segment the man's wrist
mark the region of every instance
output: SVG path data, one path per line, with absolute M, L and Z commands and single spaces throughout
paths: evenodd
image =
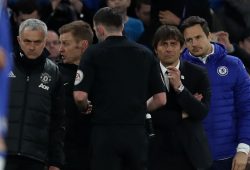
M 183 84 L 181 83 L 176 90 L 176 91 L 178 94 L 181 93 L 184 89 L 185 88 Z
M 247 154 L 248 155 L 250 150 L 250 146 L 247 144 L 243 143 L 239 143 L 237 147 L 237 152 L 242 152 Z

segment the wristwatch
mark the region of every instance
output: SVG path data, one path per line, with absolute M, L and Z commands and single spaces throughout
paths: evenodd
M 184 85 L 182 83 L 177 89 L 177 93 L 181 93 L 184 89 Z

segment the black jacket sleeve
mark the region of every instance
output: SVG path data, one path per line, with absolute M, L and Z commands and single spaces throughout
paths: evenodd
M 201 101 L 198 101 L 189 90 L 190 89 L 184 88 L 184 89 L 181 93 L 177 95 L 177 100 L 180 106 L 182 107 L 183 111 L 187 113 L 188 114 L 190 119 L 199 120 L 203 120 L 206 116 L 208 114 L 210 101 L 211 93 L 210 85 L 208 75 L 206 71 L 204 70 L 200 70 L 199 74 L 198 74 L 195 75 L 197 76 L 199 75 L 199 79 L 200 83 L 199 89 L 197 89 L 197 91 L 200 95 L 201 93 L 203 97 Z
M 60 167 L 63 165 L 64 161 L 64 155 L 63 148 L 64 144 L 65 128 L 65 114 L 63 104 L 63 99 L 64 93 L 62 80 L 61 76 L 58 70 L 58 78 L 53 96 L 52 103 L 50 131 L 49 156 L 49 166 L 53 166 Z

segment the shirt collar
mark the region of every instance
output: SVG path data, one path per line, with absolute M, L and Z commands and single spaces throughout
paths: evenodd
M 167 69 L 160 61 L 160 67 L 163 73 L 164 73 L 168 70 Z M 178 62 L 176 66 L 174 67 L 177 69 L 179 69 L 180 65 L 180 60 L 178 60 Z
M 214 47 L 215 49 L 214 44 L 211 44 L 212 48 L 212 49 L 211 53 L 208 54 L 203 57 L 196 57 L 203 62 L 205 65 L 207 61 L 207 60 L 210 55 L 214 54 Z M 189 52 L 189 56 L 190 55 L 194 57 L 196 56 L 194 56 Z

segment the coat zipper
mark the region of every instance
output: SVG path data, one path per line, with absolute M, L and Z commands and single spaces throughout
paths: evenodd
M 21 155 L 21 151 L 22 139 L 23 134 L 24 122 L 26 109 L 27 103 L 27 94 L 28 96 L 27 92 L 28 92 L 30 77 L 30 74 L 28 73 L 27 72 L 26 77 L 25 89 L 24 94 L 24 103 L 22 111 L 21 120 L 21 125 L 19 138 L 18 151 L 18 155 Z

